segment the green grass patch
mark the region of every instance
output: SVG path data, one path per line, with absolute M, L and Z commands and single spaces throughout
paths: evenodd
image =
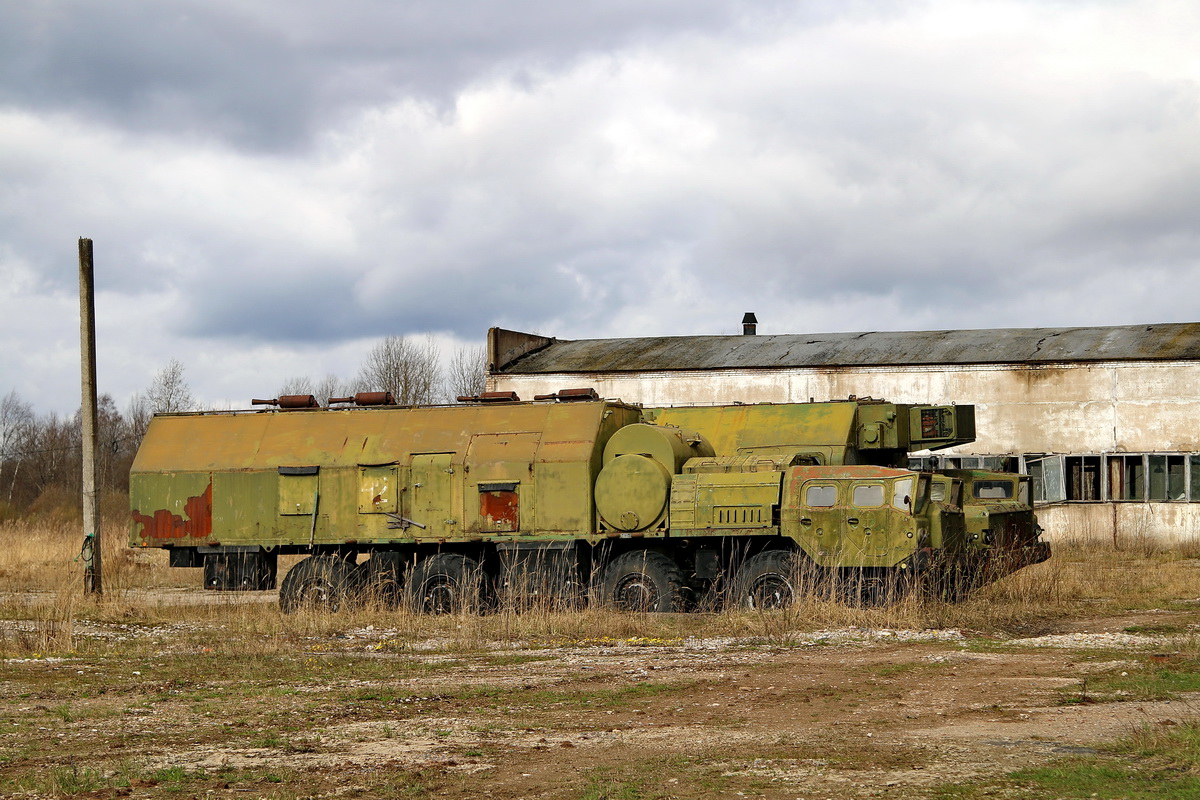
M 1186 693 L 1200 692 L 1200 661 L 1172 657 L 1162 661 L 1151 660 L 1140 666 L 1090 676 L 1077 686 L 1062 690 L 1060 694 L 1060 703 L 1067 705 L 1100 702 L 1149 701 L 1174 700 Z
M 1123 632 L 1132 634 L 1143 635 L 1179 635 L 1189 632 L 1190 626 L 1182 623 L 1164 623 L 1160 624 L 1134 625 L 1123 628 Z
M 1029 790 L 1029 797 L 1050 797 L 1068 799 L 1098 798 L 1098 800 L 1194 800 L 1200 796 L 1200 776 L 1180 774 L 1172 770 L 1147 769 L 1145 765 L 1101 759 L 1092 759 L 1021 771 L 1011 776 L 1020 788 Z
M 1049 765 L 1016 771 L 1001 779 L 934 787 L 929 794 L 931 800 L 978 800 L 999 796 L 1024 800 L 1051 798 L 1070 800 L 1193 800 L 1200 797 L 1200 722 L 1187 722 L 1182 724 L 1145 726 L 1133 732 L 1130 736 L 1106 746 L 1098 754 L 1060 759 Z
M 872 672 L 878 677 L 887 678 L 909 674 L 921 670 L 928 670 L 945 669 L 951 666 L 948 662 L 917 661 L 882 665 L 874 668 Z
M 540 662 L 557 661 L 556 657 L 548 655 L 531 655 L 507 653 L 483 655 L 475 659 L 478 663 L 491 666 L 512 666 Z

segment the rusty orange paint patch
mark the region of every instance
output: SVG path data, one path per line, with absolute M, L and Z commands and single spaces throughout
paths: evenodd
M 188 498 L 183 506 L 186 518 L 164 509 L 154 511 L 152 515 L 146 515 L 137 510 L 132 511 L 133 521 L 143 526 L 139 535 L 144 539 L 208 538 L 212 532 L 212 484 L 210 483 L 201 495 Z
M 519 502 L 517 493 L 513 491 L 492 491 L 480 493 L 480 513 L 484 520 L 485 530 L 494 531 L 509 531 L 516 532 L 519 528 Z

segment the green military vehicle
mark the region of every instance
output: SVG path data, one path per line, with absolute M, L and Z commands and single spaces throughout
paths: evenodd
M 821 464 L 907 466 L 911 451 L 934 450 L 969 443 L 976 437 L 973 405 L 907 405 L 854 397 L 837 402 L 666 407 L 646 411 L 659 423 L 689 426 L 706 431 L 719 454 L 767 452 L 779 447 L 800 449 Z M 948 599 L 961 599 L 973 588 L 1050 557 L 1049 545 L 1040 541 L 1041 530 L 1033 513 L 1029 476 L 981 470 L 944 470 L 930 473 L 933 506 L 928 509 L 931 553 L 935 555 L 926 574 L 926 586 Z
M 966 555 L 957 565 L 949 582 L 952 598 L 961 597 L 972 588 L 998 579 L 1026 566 L 1046 560 L 1050 555 L 1049 545 L 1039 540 L 1041 530 L 1033 511 L 1031 501 L 1031 480 L 1028 475 L 973 469 L 947 469 L 942 472 L 946 477 L 962 482 L 963 506 L 967 540 Z
M 368 597 L 432 612 L 535 601 L 575 605 L 589 600 L 625 609 L 679 612 L 718 592 L 734 603 L 758 607 L 788 604 L 802 589 L 801 578 L 840 588 L 855 603 L 889 600 L 892 588 L 927 573 L 940 557 L 931 539 L 930 476 L 888 464 L 857 464 L 867 452 L 894 463 L 910 447 L 945 446 L 973 430 L 970 406 L 927 407 L 858 402 L 809 404 L 810 432 L 778 426 L 780 415 L 798 417 L 795 406 L 748 406 L 691 420 L 694 409 L 646 411 L 584 391 L 564 391 L 532 403 L 488 394 L 460 406 L 407 408 L 375 404 L 380 396 L 359 395 L 352 407 L 320 408 L 309 398 L 280 398 L 278 410 L 156 415 L 131 470 L 132 546 L 168 548 L 172 567 L 202 567 L 209 588 L 273 589 L 278 555 L 305 555 L 282 580 L 279 603 L 286 612 L 310 604 L 335 609 Z M 845 442 L 814 441 L 833 424 L 849 426 Z

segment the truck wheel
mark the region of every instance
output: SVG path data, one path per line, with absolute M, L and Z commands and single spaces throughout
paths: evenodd
M 910 576 L 897 570 L 863 568 L 847 570 L 847 577 L 843 584 L 844 601 L 850 606 L 866 608 L 882 608 L 891 606 L 903 600 L 911 587 Z
M 624 611 L 661 612 L 676 612 L 684 610 L 684 582 L 682 572 L 674 561 L 660 553 L 643 550 L 635 550 L 623 554 L 612 561 L 604 568 L 595 596 L 601 605 Z
M 358 597 L 358 572 L 355 566 L 344 559 L 333 556 L 311 556 L 294 565 L 286 575 L 281 586 L 279 600 L 282 613 L 291 613 L 301 609 L 308 609 L 336 613 L 345 609 Z
M 803 589 L 802 571 L 803 557 L 794 552 L 785 550 L 768 550 L 756 554 L 747 559 L 735 574 L 732 587 L 731 603 L 734 607 L 759 610 L 784 608 L 792 605 Z
M 932 585 L 927 593 L 931 597 L 950 603 L 958 603 L 963 601 L 977 586 L 972 569 L 967 565 L 959 561 L 955 561 L 944 565 L 931 576 Z
M 357 567 L 360 577 L 362 596 L 364 604 L 376 606 L 385 609 L 393 610 L 399 608 L 402 597 L 403 575 L 403 563 L 391 553 L 376 554 Z
M 442 614 L 479 611 L 483 601 L 483 573 L 477 561 L 459 554 L 442 553 L 426 557 L 415 566 L 404 588 L 406 598 L 412 610 L 422 613 Z

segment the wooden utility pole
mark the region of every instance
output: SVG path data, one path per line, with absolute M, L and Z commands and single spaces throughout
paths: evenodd
M 82 490 L 84 541 L 82 551 L 84 566 L 84 593 L 102 595 L 101 537 L 96 480 L 96 467 L 98 451 L 94 288 L 93 269 L 93 244 L 91 239 L 79 238 L 81 362 L 82 392 Z

